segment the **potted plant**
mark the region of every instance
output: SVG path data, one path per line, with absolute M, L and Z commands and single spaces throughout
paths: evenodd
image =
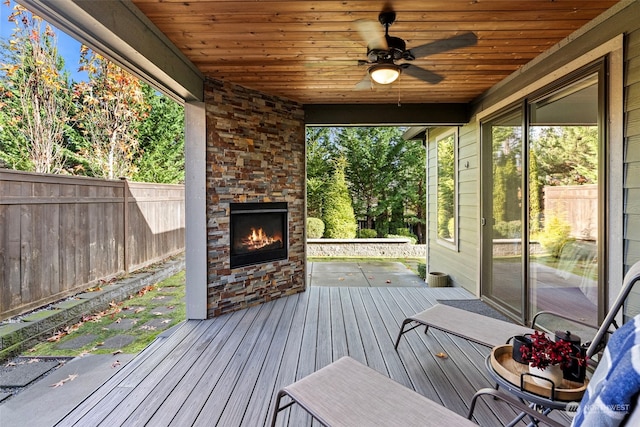
M 541 332 L 535 331 L 531 337 L 531 346 L 521 346 L 522 360 L 529 363 L 529 371 L 532 375 L 533 380 L 540 385 L 549 385 L 549 380 L 553 382 L 556 387 L 561 385 L 563 378 L 563 369 L 570 367 L 575 359 L 582 365 L 585 363 L 585 359 L 580 353 L 575 351 L 573 343 L 561 339 L 554 341 Z

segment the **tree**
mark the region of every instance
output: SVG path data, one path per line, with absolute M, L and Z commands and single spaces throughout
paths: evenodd
M 397 175 L 402 202 L 404 209 L 405 222 L 413 227 L 414 234 L 417 236 L 418 243 L 423 244 L 425 241 L 426 233 L 425 229 L 426 225 L 426 149 L 421 141 L 407 141 L 401 156 L 399 171 Z
M 401 129 L 392 127 L 348 127 L 340 130 L 337 141 L 340 148 L 347 161 L 346 176 L 353 199 L 354 209 L 358 218 L 366 219 L 366 228 L 374 228 L 374 221 L 379 232 L 384 235 L 389 233 L 388 224 L 394 205 L 394 197 L 397 193 L 400 158 L 404 147 Z
M 140 154 L 136 161 L 136 171 L 133 178 L 137 181 L 165 183 L 184 183 L 184 108 L 180 105 L 167 97 L 156 92 L 152 87 L 143 83 L 142 88 L 145 104 L 149 106 L 149 113 L 140 124 L 138 128 L 138 137 L 140 145 Z
M 312 217 L 322 217 L 323 211 L 323 206 L 327 190 L 332 174 L 332 165 L 333 151 L 331 141 L 331 129 L 320 127 L 307 127 L 306 132 L 307 186 L 307 214 Z
M 64 62 L 57 52 L 57 38 L 52 28 L 39 17 L 30 13 L 20 5 L 16 5 L 9 19 L 16 26 L 9 42 L 4 48 L 7 57 L 1 68 L 0 81 L 0 108 L 2 112 L 0 118 L 0 141 L 3 160 L 12 167 L 43 173 L 61 173 L 64 169 L 64 130 L 69 117 L 70 102 L 68 92 L 67 76 L 63 74 Z
M 81 154 L 88 160 L 92 175 L 110 179 L 133 176 L 136 172 L 135 159 L 138 149 L 137 133 L 140 120 L 147 114 L 148 107 L 145 103 L 141 83 L 137 78 L 102 56 L 82 45 L 81 56 L 81 70 L 87 71 L 90 81 L 75 84 L 74 94 L 78 107 L 77 119 L 84 135 L 88 141 L 88 145 L 81 150 Z
M 357 226 L 355 218 L 354 212 L 346 182 L 344 172 L 346 164 L 345 159 L 340 159 L 336 162 L 336 166 L 332 180 L 327 191 L 327 198 L 325 202 L 323 220 L 325 224 L 325 237 L 332 238 L 355 238 Z

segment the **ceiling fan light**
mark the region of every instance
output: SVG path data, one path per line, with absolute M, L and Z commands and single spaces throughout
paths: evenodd
M 401 69 L 399 66 L 389 63 L 391 64 L 375 64 L 369 68 L 368 72 L 370 76 L 373 81 L 379 84 L 384 85 L 390 84 L 397 80 L 401 73 Z

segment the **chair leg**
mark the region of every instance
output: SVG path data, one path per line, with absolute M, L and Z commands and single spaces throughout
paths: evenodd
M 397 350 L 401 337 L 405 331 L 404 330 L 405 326 L 412 321 L 409 319 L 405 319 L 403 322 L 396 340 L 395 343 L 394 348 L 397 352 Z
M 270 423 L 271 427 L 275 427 L 276 423 L 277 417 L 280 411 L 292 405 L 295 402 L 292 402 L 288 404 L 281 408 L 280 404 L 282 397 L 287 393 L 282 390 L 280 390 L 277 395 L 273 412 L 271 424 Z

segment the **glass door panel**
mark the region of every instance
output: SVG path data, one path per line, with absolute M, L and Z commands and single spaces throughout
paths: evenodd
M 529 152 L 529 209 L 528 300 L 531 314 L 543 310 L 561 312 L 573 318 L 582 319 L 590 324 L 597 325 L 598 305 L 598 236 L 600 196 L 598 171 L 600 143 L 598 89 L 598 74 L 595 73 L 529 104 L 528 148 Z
M 483 197 L 483 217 L 486 224 L 483 228 L 484 266 L 482 285 L 483 296 L 520 319 L 523 314 L 523 276 L 522 246 L 523 242 L 522 211 L 522 125 L 523 121 L 521 111 L 517 110 L 500 118 L 484 123 L 482 127 L 483 137 L 483 146 L 487 148 L 484 158 L 484 169 L 491 176 L 485 176 L 484 180 L 487 190 L 491 189 L 490 197 Z M 490 260 L 486 255 L 491 254 Z

